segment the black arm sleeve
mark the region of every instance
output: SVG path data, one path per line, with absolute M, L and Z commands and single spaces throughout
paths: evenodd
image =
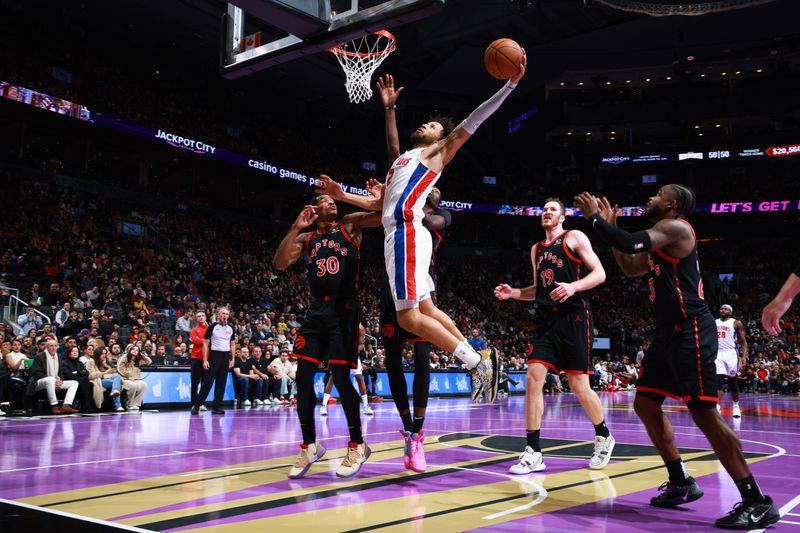
M 611 246 L 622 252 L 631 254 L 642 252 L 647 252 L 651 250 L 651 241 L 649 235 L 646 231 L 640 231 L 632 234 L 628 232 L 610 224 L 597 214 L 589 218 L 592 222 L 595 233 Z

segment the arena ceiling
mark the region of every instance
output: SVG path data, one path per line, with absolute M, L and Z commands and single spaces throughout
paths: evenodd
M 569 72 L 661 67 L 693 57 L 698 64 L 788 53 L 800 50 L 800 36 L 795 22 L 800 19 L 800 1 L 780 0 L 750 8 L 693 17 L 652 17 L 615 10 L 597 2 L 587 8 L 582 0 L 447 0 L 443 12 L 428 19 L 395 29 L 399 47 L 380 70 L 393 73 L 409 89 L 404 97 L 435 101 L 445 95 L 457 101 L 472 102 L 498 85 L 483 71 L 482 54 L 486 44 L 501 36 L 514 38 L 527 48 L 529 71 L 522 90 L 531 91 Z M 87 29 L 87 37 L 106 38 L 153 55 L 153 62 L 163 69 L 182 68 L 199 61 L 210 68 L 219 62 L 220 18 L 226 4 L 218 0 L 183 0 L 163 2 L 136 0 L 121 2 L 86 0 L 60 5 L 69 23 Z M 334 58 L 323 53 L 264 71 L 231 83 L 253 83 L 292 89 L 293 93 L 327 104 L 347 106 L 342 73 Z M 26 10 L 34 10 L 52 2 L 29 0 L 23 2 Z

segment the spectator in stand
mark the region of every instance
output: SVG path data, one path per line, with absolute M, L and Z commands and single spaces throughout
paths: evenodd
M 270 380 L 271 375 L 269 369 L 270 362 L 264 357 L 260 346 L 254 346 L 252 349 L 253 367 L 254 371 L 261 381 L 260 386 L 261 394 L 255 398 L 260 402 L 253 402 L 257 405 L 260 405 L 268 403 Z
M 487 348 L 487 344 L 485 339 L 480 335 L 480 331 L 476 328 L 473 328 L 468 342 L 472 348 L 476 351 L 482 350 Z
M 761 392 L 762 388 L 764 392 L 770 392 L 770 387 L 769 372 L 766 368 L 762 362 L 759 366 L 755 373 L 756 377 L 755 388 L 756 392 Z
M 76 381 L 79 383 L 78 394 L 81 412 L 90 413 L 94 411 L 93 402 L 93 389 L 86 366 L 81 361 L 81 350 L 76 346 L 69 351 L 66 358 L 62 359 L 60 363 L 63 375 L 69 380 Z
M 61 328 L 70 316 L 71 306 L 70 302 L 64 302 L 62 307 L 55 315 L 54 320 L 57 328 Z M 51 285 L 51 295 L 53 291 L 53 287 Z M 57 288 L 57 284 L 55 287 Z
M 192 323 L 195 315 L 191 312 L 184 314 L 178 318 L 175 325 L 176 340 L 177 342 L 177 336 L 182 336 L 182 338 L 187 339 L 190 337 L 190 333 L 193 327 L 194 327 Z
M 27 374 L 25 364 L 29 359 L 21 350 L 22 344 L 17 338 L 10 342 L 4 340 L 0 352 L 2 355 L 2 361 L 0 361 L 0 367 L 4 367 L 7 371 L 7 373 L 0 372 L 0 402 L 5 402 L 4 391 L 8 391 L 9 407 L 12 412 L 18 411 L 22 411 L 24 407 L 24 391 Z
M 239 352 L 233 368 L 235 390 L 238 398 L 237 403 L 237 407 L 250 407 L 254 402 L 257 407 L 263 404 L 260 399 L 262 392 L 262 383 L 260 378 L 254 368 L 254 363 L 250 356 L 248 347 L 243 347 Z
M 29 306 L 24 314 L 17 317 L 17 322 L 21 329 L 21 335 L 27 335 L 31 331 L 37 331 L 42 328 L 43 322 L 41 316 L 37 314 L 34 308 Z
M 30 371 L 27 386 L 27 396 L 33 396 L 37 391 L 46 390 L 52 414 L 70 414 L 79 412 L 72 405 L 77 394 L 79 385 L 77 381 L 66 380 L 61 368 L 60 359 L 57 351 L 58 343 L 52 339 L 46 342 L 45 351 L 36 355 Z M 63 405 L 59 408 L 56 394 L 57 390 L 67 390 Z
M 116 374 L 115 370 L 108 362 L 109 348 L 102 348 L 93 353 L 93 356 L 87 361 L 86 366 L 92 386 L 92 394 L 95 407 L 100 410 L 103 404 L 105 391 L 109 392 L 117 412 L 125 411 L 121 406 L 119 390 L 113 392 L 113 379 Z
M 117 372 L 120 376 L 122 381 L 122 388 L 126 390 L 128 396 L 126 408 L 130 411 L 139 411 L 142 404 L 144 394 L 148 384 L 141 378 L 141 367 L 151 364 L 151 360 L 140 351 L 139 347 L 134 344 L 128 346 L 124 355 L 120 357 L 117 363 Z
M 281 350 L 279 357 L 273 360 L 268 367 L 272 377 L 270 388 L 271 395 L 273 399 L 271 404 L 276 405 L 294 403 L 295 399 L 294 396 L 287 400 L 285 395 L 289 394 L 290 386 L 290 377 L 289 375 L 292 370 L 292 365 L 290 361 L 290 353 L 286 350 Z

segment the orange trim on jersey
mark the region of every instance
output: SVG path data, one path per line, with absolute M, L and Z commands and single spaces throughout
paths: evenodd
M 698 322 L 696 316 L 693 321 L 694 325 L 697 366 L 698 377 L 700 392 L 699 397 L 702 399 L 704 395 L 704 390 L 702 378 L 702 374 L 701 353 L 699 339 Z
M 678 396 L 674 394 L 660 389 L 642 386 L 637 385 L 636 390 L 638 391 L 654 393 L 662 396 L 669 397 L 678 401 L 685 401 L 685 399 Z
M 694 229 L 692 225 L 687 220 L 682 218 L 680 218 L 676 219 L 687 224 L 689 227 L 696 241 L 696 234 Z
M 719 402 L 719 398 L 716 396 L 702 396 L 702 395 L 697 398 L 702 401 L 707 401 L 717 403 Z
M 296 353 L 291 354 L 297 358 L 309 361 L 318 365 L 322 363 L 322 361 L 309 356 L 304 355 Z
M 681 260 L 678 258 L 676 258 L 669 255 L 664 252 L 660 249 L 655 249 L 654 252 L 664 259 L 672 263 L 676 264 Z
M 681 311 L 684 319 L 688 318 L 684 305 L 684 300 L 681 288 L 680 287 L 680 282 L 678 276 L 677 270 L 678 262 L 676 261 L 673 265 L 673 271 L 677 294 L 678 294 Z M 695 329 L 697 329 L 696 318 L 695 319 Z M 699 349 L 699 343 L 698 345 L 698 351 Z
M 580 370 L 563 370 L 564 373 L 569 374 L 581 374 L 592 375 L 594 374 L 593 370 L 588 370 L 584 371 Z
M 568 233 L 569 230 L 565 230 L 551 241 L 549 243 L 545 242 L 545 240 L 540 241 L 540 242 L 543 246 L 548 247 L 554 243 L 556 241 L 563 236 Z
M 350 366 L 353 368 L 357 368 L 357 364 L 354 364 L 353 362 L 345 360 L 329 360 L 329 364 L 334 365 L 332 364 Z
M 558 369 L 552 364 L 541 360 L 535 359 L 528 359 L 528 365 L 534 364 L 537 363 L 541 364 L 549 368 L 555 372 L 555 373 L 559 373 Z
M 344 237 L 352 244 L 357 248 L 360 248 L 360 243 L 357 244 L 351 237 L 345 229 L 341 224 L 338 224 L 340 227 L 341 232 Z
M 568 234 L 570 230 L 567 230 L 564 234 L 565 236 L 563 240 L 562 239 L 562 244 L 564 251 L 569 258 L 574 262 L 580 265 L 583 261 L 572 254 L 567 244 L 566 239 L 566 234 Z

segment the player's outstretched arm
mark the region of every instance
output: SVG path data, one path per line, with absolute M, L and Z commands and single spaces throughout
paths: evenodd
M 440 165 L 428 165 L 434 170 L 440 170 L 450 162 L 461 147 L 486 119 L 490 117 L 500 106 L 525 74 L 526 66 L 526 56 L 524 49 L 519 73 L 507 82 L 498 92 L 475 109 L 469 116 L 444 139 L 429 149 L 423 154 L 427 161 L 438 157 L 441 161 Z
M 575 205 L 585 218 L 592 220 L 596 217 L 612 228 L 616 229 L 617 213 L 616 215 L 617 206 L 612 207 L 606 196 L 601 199 L 585 192 L 575 197 Z M 604 238 L 605 241 L 612 245 L 612 252 L 617 263 L 626 277 L 639 277 L 647 274 L 648 270 L 647 254 L 637 253 L 629 253 L 621 251 Z M 621 230 L 627 235 L 628 233 Z
M 336 201 L 342 201 L 368 211 L 381 211 L 384 198 L 375 196 L 372 193 L 368 196 L 363 196 L 351 193 L 345 192 L 339 183 L 326 175 L 322 174 L 316 183 L 315 190 L 316 194 L 326 194 Z
M 377 85 L 381 100 L 385 110 L 385 123 L 387 150 L 388 159 L 390 165 L 400 156 L 400 143 L 396 120 L 396 103 L 398 98 L 404 87 L 395 89 L 393 76 L 388 74 L 377 79 Z
M 772 335 L 776 335 L 780 333 L 781 329 L 779 321 L 789 308 L 794 298 L 800 291 L 800 266 L 799 264 L 794 273 L 790 274 L 777 295 L 763 310 L 761 318 L 762 324 L 765 330 Z
M 287 268 L 297 261 L 302 254 L 306 241 L 307 233 L 301 233 L 301 231 L 311 225 L 318 218 L 314 206 L 306 205 L 303 209 L 278 247 L 273 258 L 272 264 L 275 269 L 280 270 Z

